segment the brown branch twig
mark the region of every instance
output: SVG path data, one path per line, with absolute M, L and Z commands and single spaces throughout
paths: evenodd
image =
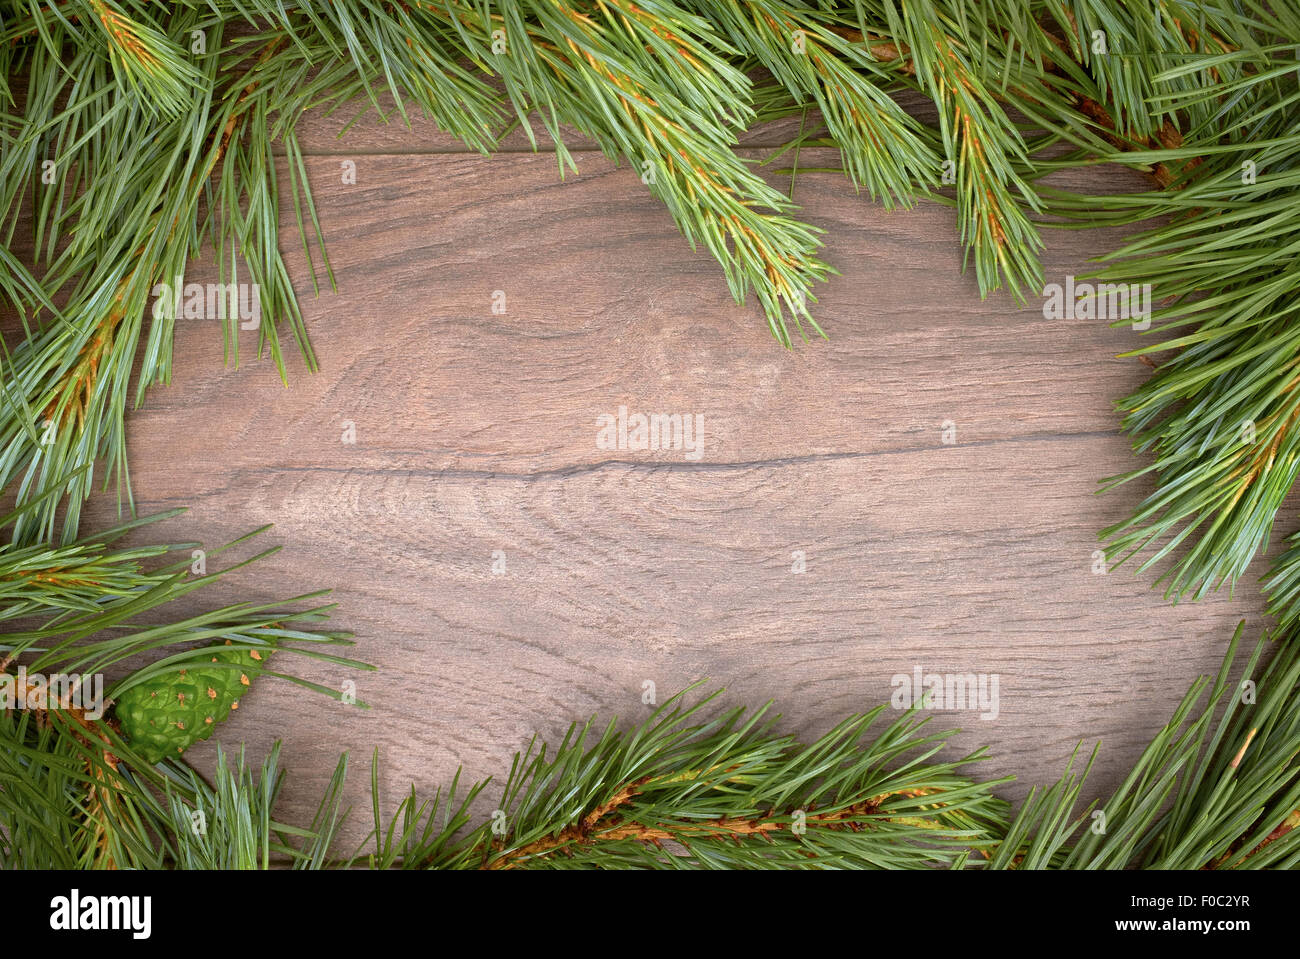
M 557 832 L 513 849 L 508 849 L 499 843 L 494 847 L 501 854 L 488 862 L 484 868 L 494 870 L 514 868 L 527 860 L 546 856 L 573 846 L 589 847 L 599 843 L 632 840 L 663 848 L 663 843 L 705 839 L 731 839 L 739 842 L 748 837 L 764 838 L 773 833 L 789 830 L 792 826 L 768 816 L 724 816 L 697 822 L 681 822 L 670 825 L 654 826 L 631 820 L 619 813 L 652 781 L 651 776 L 623 785 L 610 799 L 593 809 L 579 821 Z M 932 788 L 889 792 L 843 808 L 822 813 L 808 811 L 805 822 L 835 829 L 842 828 L 858 832 L 870 826 L 860 820 L 879 815 L 880 808 L 887 799 L 894 796 L 916 798 L 938 792 Z

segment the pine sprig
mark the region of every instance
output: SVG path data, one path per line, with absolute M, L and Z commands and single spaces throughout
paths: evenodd
M 953 14 L 927 0 L 917 0 L 904 4 L 883 3 L 873 19 L 887 23 L 891 35 L 910 60 L 917 82 L 938 106 L 943 154 L 955 177 L 960 234 L 974 258 L 977 279 L 984 294 L 998 287 L 1002 277 L 1018 297 L 1025 288 L 1040 289 L 1042 278 L 1038 257 L 1043 243 L 1028 214 L 1042 209 L 1040 200 L 1021 174 L 1030 159 L 1025 141 L 984 79 L 991 72 L 980 62 L 992 37 L 1001 35 L 990 22 L 967 17 L 959 6 Z M 861 18 L 866 18 L 865 3 L 857 3 Z
M 229 642 L 229 649 L 278 650 L 348 669 L 371 667 L 330 650 L 351 644 L 348 634 L 319 629 L 330 606 L 303 606 L 321 593 L 277 603 L 237 603 L 179 616 L 171 605 L 236 569 L 272 554 L 274 549 L 212 572 L 193 573 L 193 544 L 113 549 L 111 543 L 132 529 L 165 517 L 157 516 L 113 530 L 98 538 L 60 547 L 0 545 L 0 659 L 6 701 L 0 713 L 0 864 L 27 868 L 158 867 L 187 858 L 198 863 L 201 849 L 158 848 L 158 834 L 181 843 L 175 828 L 175 801 L 200 802 L 193 772 L 175 760 L 156 765 L 142 758 L 111 714 L 102 712 L 124 690 L 201 665 L 209 669 L 207 642 Z M 226 795 L 208 802 L 245 800 L 251 786 L 241 767 Z M 265 672 L 339 699 L 341 692 L 290 674 Z M 177 791 L 170 811 L 158 802 L 158 792 L 170 781 Z M 98 675 L 106 698 L 93 709 L 81 697 L 98 694 Z M 208 552 L 203 562 L 214 560 L 249 538 Z M 52 682 L 59 676 L 78 681 L 75 688 Z M 247 843 L 230 854 L 246 861 Z M 271 850 L 277 857 L 288 848 L 282 842 Z M 266 844 L 255 845 L 265 861 Z
M 903 715 L 869 739 L 868 733 L 885 708 L 849 719 L 807 748 L 774 733 L 764 708 L 747 715 L 742 708 L 701 723 L 694 717 L 713 697 L 689 707 L 680 695 L 667 702 L 630 734 L 620 734 L 612 724 L 591 744 L 592 724 L 572 728 L 549 759 L 544 748 L 531 748 L 516 759 L 501 800 L 506 835 L 493 841 L 484 864 L 486 868 L 568 868 L 600 864 L 610 858 L 623 864 L 649 866 L 663 861 L 669 844 L 685 850 L 672 865 L 715 868 L 832 866 L 913 868 L 953 864 L 962 852 L 985 842 L 1003 804 L 989 792 L 993 783 L 976 784 L 956 774 L 956 766 L 981 758 L 979 752 L 950 763 L 930 762 L 948 734 L 919 735 L 925 720 Z
M 319 868 L 323 851 L 333 844 L 347 814 L 341 811 L 339 791 L 346 772 L 346 761 L 342 758 L 324 792 L 311 828 L 304 829 L 277 822 L 272 815 L 285 780 L 277 741 L 263 763 L 259 775 L 255 775 L 241 748 L 233 766 L 227 753 L 218 746 L 212 785 L 187 766 L 165 782 L 165 805 L 159 818 L 166 824 L 169 843 L 168 855 L 173 868 L 208 870 L 267 869 L 290 862 L 294 868 Z
M 1300 747 L 1300 716 L 1294 706 L 1300 691 L 1300 646 L 1290 632 L 1281 637 L 1267 669 L 1259 669 L 1270 640 L 1262 638 L 1242 664 L 1237 651 L 1243 627 L 1238 626 L 1218 675 L 1211 682 L 1204 677 L 1192 685 L 1167 724 L 1158 732 L 1116 792 L 1072 818 L 1081 781 L 1069 773 L 1047 793 L 1027 801 L 1007 831 L 1008 843 L 990 865 L 997 868 L 1124 869 L 1228 869 L 1293 868 L 1300 863 L 1300 769 L 1295 760 Z M 1072 845 L 1065 838 L 1078 834 Z
M 111 0 L 90 0 L 73 5 L 87 9 L 79 18 L 82 23 L 93 22 L 99 26 L 117 82 L 122 87 L 139 96 L 147 107 L 171 115 L 179 114 L 198 92 L 205 79 L 188 59 L 177 43 L 159 31 L 142 5 L 128 13 Z M 54 6 L 54 14 L 67 23 L 70 13 Z
M 884 41 L 868 45 L 861 34 L 844 26 L 841 19 L 823 9 L 767 0 L 755 2 L 696 3 L 699 13 L 709 16 L 720 31 L 770 73 L 796 103 L 814 103 L 834 145 L 839 147 L 846 175 L 889 209 L 895 202 L 907 207 L 913 204 L 919 184 L 929 184 L 938 177 L 942 161 L 922 124 L 904 111 L 886 91 L 899 83 L 895 71 L 902 66 L 897 48 Z
M 1300 345 L 1294 334 L 1300 236 L 1292 213 L 1300 177 L 1300 124 L 1279 116 L 1249 138 L 1213 153 L 1194 146 L 1130 153 L 1129 158 L 1181 168 L 1183 181 L 1173 193 L 1115 198 L 1109 207 L 1122 215 L 1173 217 L 1171 222 L 1149 230 L 1115 253 L 1097 279 L 1113 283 L 1151 282 L 1164 305 L 1152 315 L 1152 332 L 1161 339 L 1132 355 L 1177 351 L 1138 392 L 1120 403 L 1137 452 L 1156 454 L 1151 465 L 1109 480 L 1109 486 L 1155 472 L 1159 485 L 1132 517 L 1105 530 L 1111 555 L 1121 561 L 1157 543 L 1159 548 L 1141 565 L 1144 570 L 1196 537 L 1161 577 L 1169 597 L 1201 597 L 1224 581 L 1236 581 L 1266 541 L 1278 508 L 1296 480 L 1300 393 L 1296 389 Z

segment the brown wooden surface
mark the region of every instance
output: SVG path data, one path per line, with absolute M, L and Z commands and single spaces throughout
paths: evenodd
M 810 221 L 826 229 L 826 258 L 844 274 L 822 287 L 816 313 L 831 337 L 784 351 L 771 339 L 756 305 L 733 305 L 717 264 L 689 248 L 634 174 L 592 153 L 579 154 L 580 173 L 559 181 L 554 156 L 523 151 L 490 158 L 457 152 L 434 131 L 365 124 L 336 141 L 344 117 L 304 127 L 308 166 L 340 291 L 314 298 L 290 215 L 284 242 L 322 369 L 309 376 L 295 356 L 287 390 L 245 332 L 241 368 L 224 368 L 216 322 L 178 323 L 174 381 L 129 418 L 131 468 L 140 512 L 187 504 L 191 513 L 145 535 L 222 543 L 266 522 L 283 552 L 219 585 L 215 598 L 278 597 L 334 586 L 338 627 L 352 629 L 376 674 L 304 669 L 330 686 L 355 678 L 367 713 L 279 684 L 261 683 L 219 735 L 261 753 L 278 737 L 291 775 L 283 816 L 302 820 L 343 749 L 353 750 L 354 836 L 362 833 L 370 746 L 379 744 L 390 803 L 412 781 L 427 794 L 462 765 L 469 779 L 500 775 L 534 731 L 553 739 L 586 715 L 643 717 L 642 682 L 653 680 L 661 697 L 699 678 L 727 687 L 727 704 L 775 703 L 790 731 L 810 736 L 888 699 L 892 674 L 923 669 L 1000 674 L 1001 717 L 987 722 L 972 712 L 935 714 L 936 724 L 966 727 L 957 743 L 992 747 L 985 775 L 1019 775 L 1008 797 L 1056 777 L 1078 740 L 1104 745 L 1087 797 L 1112 788 L 1197 675 L 1215 668 L 1239 617 L 1257 635 L 1264 607 L 1253 581 L 1196 605 L 1171 606 L 1126 567 L 1101 576 L 1091 570 L 1097 530 L 1129 513 L 1147 486 L 1096 497 L 1098 479 L 1136 466 L 1111 407 L 1149 372 L 1136 360 L 1115 358 L 1139 337 L 1096 321 L 1043 321 L 1037 296 L 1020 309 L 1006 293 L 980 301 L 973 276 L 963 276 L 953 211 L 936 205 L 886 213 L 833 174 L 806 174 L 796 193 Z M 633 411 L 703 414 L 704 458 L 596 449 L 596 417 L 623 404 Z M 1049 232 L 1045 274 L 1056 282 L 1117 242 L 1114 232 Z M 1138 175 L 1099 169 L 1074 182 L 1094 191 L 1141 188 Z M 115 507 L 107 495 L 91 507 L 86 529 L 109 522 Z M 340 183 L 340 160 L 356 160 L 358 184 Z M 958 445 L 939 442 L 944 420 L 957 423 Z M 506 290 L 508 313 L 492 315 L 491 293 Z M 507 574 L 492 575 L 492 551 L 505 551 Z M 807 573 L 791 573 L 794 550 L 806 551 Z M 341 443 L 344 420 L 355 423 L 357 444 Z M 191 752 L 202 765 L 214 754 L 209 743 Z

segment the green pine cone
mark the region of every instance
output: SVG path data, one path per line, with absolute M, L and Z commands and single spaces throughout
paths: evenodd
M 116 717 L 123 733 L 136 750 L 151 763 L 159 762 L 164 756 L 180 754 L 193 743 L 210 737 L 216 725 L 226 719 L 232 709 L 236 709 L 245 690 L 260 673 L 271 650 L 227 650 L 214 645 L 210 662 L 236 664 L 241 668 L 225 666 L 198 666 L 167 674 L 132 687 L 116 700 Z

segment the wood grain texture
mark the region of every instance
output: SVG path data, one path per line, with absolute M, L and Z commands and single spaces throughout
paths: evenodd
M 1021 309 L 1004 293 L 981 301 L 972 276 L 963 276 L 953 211 L 936 205 L 886 213 L 833 174 L 808 174 L 797 187 L 807 218 L 826 230 L 826 258 L 843 273 L 822 288 L 816 313 L 831 337 L 784 351 L 770 338 L 756 306 L 732 304 L 716 263 L 688 247 L 633 173 L 582 153 L 579 174 L 559 182 L 553 155 L 521 153 L 489 158 L 450 152 L 374 152 L 391 142 L 363 129 L 343 152 L 325 126 L 314 130 L 308 164 L 340 292 L 314 297 L 289 216 L 284 240 L 322 370 L 308 376 L 295 358 L 288 390 L 265 359 L 226 369 L 214 323 L 179 322 L 173 386 L 155 390 L 130 420 L 130 462 L 140 512 L 188 504 L 192 512 L 144 535 L 222 543 L 266 522 L 282 553 L 216 587 L 218 598 L 287 596 L 329 585 L 375 674 L 350 675 L 312 666 L 304 674 L 333 686 L 353 677 L 368 713 L 264 681 L 220 734 L 259 753 L 280 737 L 291 776 L 284 817 L 302 821 L 343 749 L 354 750 L 352 836 L 362 835 L 370 746 L 378 743 L 391 801 L 412 781 L 426 794 L 463 766 L 468 779 L 501 775 L 534 731 L 556 740 L 571 719 L 643 716 L 642 682 L 653 680 L 661 697 L 700 678 L 727 687 L 727 704 L 775 703 L 790 731 L 815 737 L 844 716 L 888 700 L 891 675 L 914 669 L 1000 674 L 1000 717 L 938 712 L 936 724 L 966 727 L 957 744 L 993 748 L 984 775 L 1019 775 L 1008 797 L 1056 777 L 1078 740 L 1104 742 L 1088 798 L 1112 789 L 1197 675 L 1216 668 L 1238 618 L 1256 635 L 1265 620 L 1256 586 L 1173 607 L 1127 570 L 1092 572 L 1097 530 L 1131 512 L 1147 486 L 1096 497 L 1097 480 L 1136 465 L 1111 407 L 1149 372 L 1137 360 L 1115 358 L 1139 337 L 1095 321 L 1044 321 L 1037 296 Z M 596 418 L 623 405 L 635 412 L 701 414 L 703 456 L 598 449 Z M 1116 232 L 1048 232 L 1046 277 L 1058 281 L 1116 243 Z M 1102 169 L 1070 182 L 1095 190 L 1140 188 L 1136 175 Z M 92 506 L 90 528 L 110 521 L 115 507 L 107 496 Z M 340 160 L 357 161 L 357 185 L 340 183 Z M 491 313 L 493 290 L 506 291 L 507 313 Z M 940 442 L 943 422 L 956 423 L 957 445 Z M 214 754 L 209 743 L 190 753 L 203 766 Z M 792 573 L 793 552 L 805 552 L 807 572 Z M 355 424 L 356 444 L 341 443 L 345 420 Z M 505 553 L 506 574 L 492 574 L 495 550 Z

